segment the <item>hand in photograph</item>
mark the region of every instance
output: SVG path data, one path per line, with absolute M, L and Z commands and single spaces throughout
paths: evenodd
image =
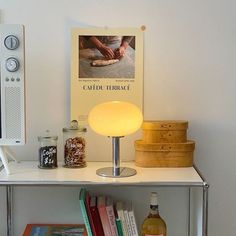
M 100 41 L 96 36 L 92 36 L 91 38 L 90 36 L 90 40 L 100 52 L 106 59 L 113 59 L 115 56 L 115 54 L 112 49 L 107 46 Z
M 134 36 L 123 36 L 120 40 L 120 46 L 114 50 L 109 46 L 109 40 L 112 38 L 116 38 L 118 37 L 107 36 L 103 36 L 101 40 L 101 37 L 93 36 L 86 37 L 100 52 L 107 60 L 116 59 L 121 59 L 125 54 L 125 52 L 131 41 L 133 37 Z
M 117 59 L 121 59 L 125 54 L 125 52 L 131 41 L 133 37 L 127 36 L 123 36 L 121 42 L 120 47 L 118 48 L 114 51 L 115 55 L 116 60 Z

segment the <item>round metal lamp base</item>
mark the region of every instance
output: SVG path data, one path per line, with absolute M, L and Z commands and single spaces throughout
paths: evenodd
M 120 167 L 120 171 L 119 172 L 121 173 L 114 173 L 114 169 L 111 167 L 104 167 L 106 168 L 101 168 L 96 171 L 96 174 L 103 177 L 107 177 L 118 178 L 127 177 L 135 175 L 137 173 L 135 169 L 130 168 L 126 167 Z

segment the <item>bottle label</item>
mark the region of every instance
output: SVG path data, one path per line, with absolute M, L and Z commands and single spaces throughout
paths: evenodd
M 158 210 L 158 205 L 150 205 L 150 209 L 153 210 Z

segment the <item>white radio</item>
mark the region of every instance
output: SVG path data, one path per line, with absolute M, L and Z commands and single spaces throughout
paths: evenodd
M 8 150 L 3 146 L 10 145 L 21 145 L 25 143 L 25 73 L 25 60 L 24 31 L 24 25 L 0 24 L 0 61 L 1 65 L 0 70 L 0 136 L 0 157 L 8 174 L 10 173 L 8 166 L 7 154 L 14 159 Z

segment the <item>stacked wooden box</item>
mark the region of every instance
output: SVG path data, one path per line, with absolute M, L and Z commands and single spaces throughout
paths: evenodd
M 187 135 L 188 121 L 144 121 L 142 125 L 143 139 L 135 141 L 135 165 L 142 167 L 189 167 L 193 165 L 193 154 L 195 146 L 195 142 L 187 139 Z

